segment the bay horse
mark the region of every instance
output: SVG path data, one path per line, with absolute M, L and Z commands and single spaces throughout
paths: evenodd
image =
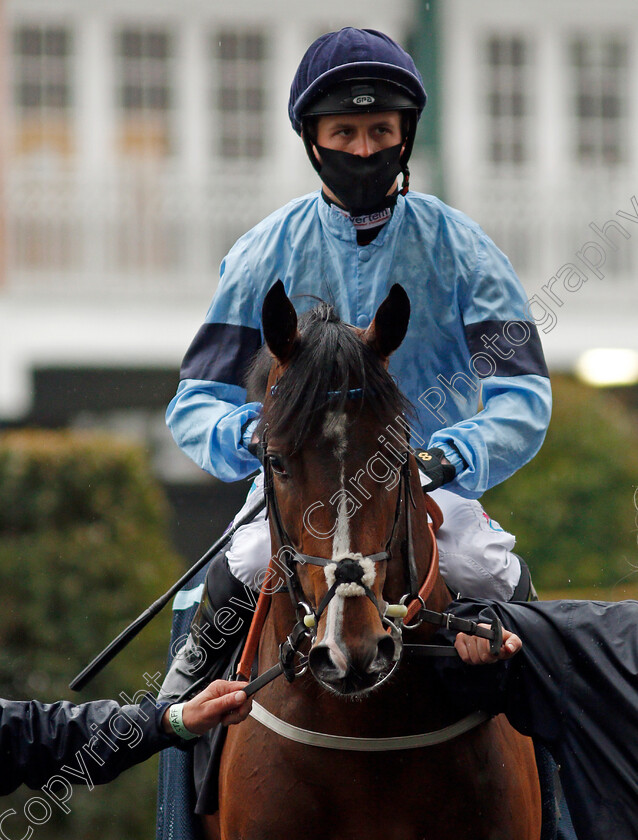
M 267 382 L 260 425 L 273 554 L 287 553 L 286 586 L 272 596 L 259 647 L 259 674 L 279 662 L 280 648 L 294 628 L 307 627 L 309 672 L 289 682 L 280 678 L 262 688 L 248 720 L 229 729 L 221 760 L 218 815 L 203 817 L 206 837 L 227 840 L 417 840 L 453 837 L 460 840 L 539 840 L 541 818 L 540 795 L 532 742 L 512 730 L 503 716 L 486 719 L 464 733 L 424 663 L 400 662 L 402 644 L 401 611 L 402 602 L 418 602 L 414 588 L 429 578 L 424 606 L 439 612 L 452 600 L 438 569 L 431 530 L 404 419 L 410 408 L 387 370 L 389 357 L 401 344 L 408 326 L 410 302 L 402 287 L 394 285 L 368 329 L 362 331 L 340 321 L 331 306 L 321 303 L 299 320 L 279 280 L 266 296 L 262 312 L 265 347 L 255 369 L 267 369 Z M 409 632 L 412 642 L 427 643 L 435 629 L 423 624 Z M 415 747 L 409 739 L 425 732 L 434 734 L 429 745 Z M 437 743 L 440 732 L 452 739 Z

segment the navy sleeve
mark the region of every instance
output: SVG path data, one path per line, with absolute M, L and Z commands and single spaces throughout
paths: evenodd
M 179 740 L 165 734 L 161 727 L 161 718 L 168 704 L 157 702 L 147 694 L 141 704 L 121 706 L 113 700 L 100 700 L 78 705 L 63 701 L 48 705 L 33 701 L 18 701 L 0 700 L 0 795 L 10 793 L 23 783 L 32 789 L 51 788 L 59 797 L 66 786 L 83 783 L 89 787 L 111 781 L 123 771 L 144 760 L 165 747 L 173 745 Z
M 472 699 L 488 711 L 504 712 L 514 728 L 544 742 L 561 768 L 561 781 L 574 826 L 580 840 L 598 840 L 609 837 L 615 840 L 634 840 L 638 823 L 638 770 L 635 731 L 638 714 L 638 601 L 609 602 L 564 600 L 528 603 L 481 602 L 465 600 L 453 603 L 449 610 L 462 617 L 476 619 L 486 606 L 500 617 L 504 626 L 519 635 L 523 642 L 522 651 L 510 660 L 493 665 L 467 666 L 461 664 L 437 669 L 449 695 L 468 705 Z
M 474 361 L 473 369 L 480 380 L 489 376 L 519 376 L 528 374 L 548 377 L 549 375 L 537 327 L 534 323 L 523 320 L 495 320 L 491 319 L 463 325 L 470 355 Z
M 199 330 L 187 352 L 181 366 L 180 379 L 204 380 L 215 381 L 231 385 L 243 386 L 245 375 L 251 361 L 261 345 L 261 334 L 259 330 L 251 327 L 224 323 L 205 323 Z

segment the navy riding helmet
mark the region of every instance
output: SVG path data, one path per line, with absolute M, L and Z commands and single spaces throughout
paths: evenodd
M 426 94 L 421 76 L 409 54 L 387 35 L 374 30 L 346 27 L 337 32 L 330 32 L 317 39 L 308 49 L 303 57 L 292 82 L 288 110 L 294 131 L 301 134 L 303 117 L 319 114 L 365 112 L 411 108 L 420 116 L 426 102 Z M 359 87 L 371 87 L 376 92 L 369 94 L 357 92 Z M 355 94 L 348 96 L 349 88 L 355 88 Z M 339 96 L 340 91 L 347 95 Z
M 302 59 L 291 85 L 288 112 L 294 130 L 301 135 L 304 121 L 307 117 L 339 113 L 364 113 L 398 110 L 406 111 L 409 116 L 405 148 L 401 158 L 403 173 L 408 176 L 407 162 L 411 154 L 417 122 L 425 106 L 427 98 L 422 79 L 411 56 L 398 44 L 388 36 L 376 30 L 347 27 L 335 32 L 327 33 L 316 40 L 308 49 Z M 310 160 L 317 169 L 316 160 L 305 131 L 304 140 Z

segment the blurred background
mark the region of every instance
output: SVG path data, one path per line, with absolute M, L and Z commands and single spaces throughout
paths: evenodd
M 321 33 L 348 25 L 381 29 L 406 45 L 419 65 L 429 97 L 412 158 L 412 188 L 434 194 L 473 217 L 509 256 L 527 291 L 555 385 L 555 414 L 545 447 L 533 463 L 483 499 L 491 514 L 516 535 L 542 594 L 630 597 L 638 561 L 638 444 L 638 18 L 634 0 L 508 0 L 352 0 L 315 3 L 200 0 L 0 0 L 0 491 L 7 507 L 0 523 L 3 592 L 17 592 L 15 578 L 25 578 L 1 621 L 0 638 L 16 642 L 5 650 L 0 686 L 5 695 L 57 699 L 74 673 L 214 540 L 240 504 L 246 485 L 223 485 L 199 471 L 177 448 L 164 426 L 163 413 L 176 388 L 181 358 L 201 323 L 216 286 L 220 261 L 237 237 L 272 210 L 319 185 L 286 115 L 289 84 L 306 46 Z M 40 836 L 105 836 L 139 837 L 152 835 L 152 770 L 145 767 L 105 790 L 87 794 L 79 812 L 39 826 Z M 117 676 L 105 677 L 93 696 L 142 689 L 142 670 L 163 670 L 166 622 Z M 25 626 L 23 612 L 30 597 L 46 601 L 48 626 L 62 621 L 65 631 L 36 634 L 26 655 L 27 630 L 38 625 L 37 610 Z M 156 485 L 144 510 L 123 504 L 123 474 L 136 486 Z M 97 596 L 72 635 L 65 635 L 88 590 Z M 131 557 L 128 540 L 151 530 L 155 541 Z M 34 585 L 44 577 L 59 580 L 62 591 Z

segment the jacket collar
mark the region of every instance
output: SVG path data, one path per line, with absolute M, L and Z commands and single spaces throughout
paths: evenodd
M 328 204 L 322 197 L 319 190 L 317 196 L 318 211 L 321 223 L 325 230 L 342 241 L 357 245 L 356 230 L 350 219 L 344 215 L 340 210 L 333 205 Z M 405 211 L 405 197 L 399 194 L 394 210 L 390 219 L 383 227 L 377 236 L 369 245 L 380 247 L 388 236 L 390 236 L 399 224 Z

